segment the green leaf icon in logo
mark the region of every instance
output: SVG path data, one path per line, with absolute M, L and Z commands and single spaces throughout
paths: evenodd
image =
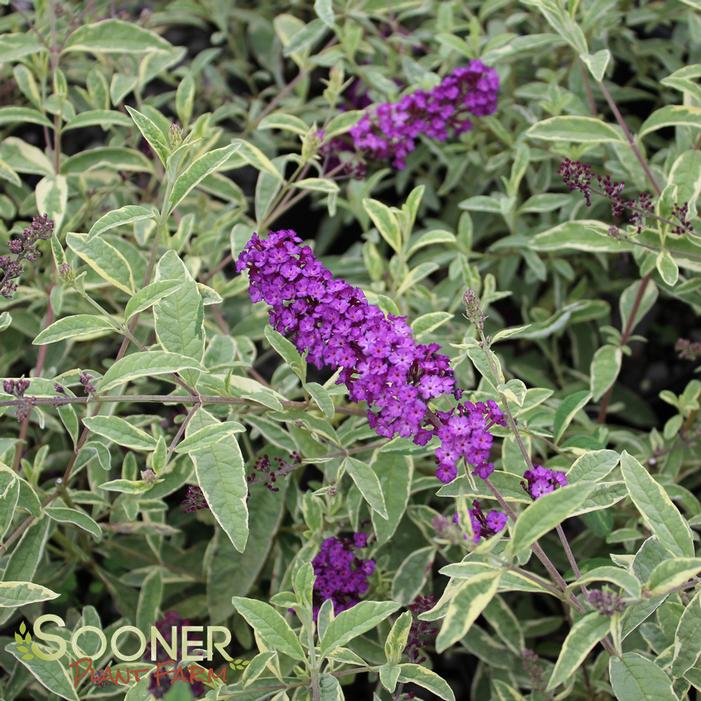
M 30 660 L 34 658 L 31 648 L 32 636 L 27 630 L 25 622 L 23 621 L 20 626 L 19 631 L 14 634 L 15 639 L 18 644 L 17 647 L 18 651 L 22 653 L 21 659 L 26 660 Z

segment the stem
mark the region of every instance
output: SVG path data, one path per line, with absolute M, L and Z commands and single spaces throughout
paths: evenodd
M 35 406 L 50 406 L 55 407 L 67 405 L 95 404 L 99 407 L 103 403 L 128 403 L 202 405 L 209 404 L 233 406 L 249 406 L 253 408 L 267 408 L 252 400 L 238 397 L 229 397 L 213 395 L 125 394 L 119 395 L 57 396 L 53 397 L 27 395 L 20 399 L 0 400 L 0 407 L 15 407 L 27 402 Z M 279 400 L 284 408 L 307 410 L 315 406 L 306 401 Z M 337 412 L 347 415 L 365 416 L 367 412 L 360 408 L 348 406 L 334 407 Z
M 602 80 L 599 84 L 601 90 L 617 122 L 623 131 L 630 147 L 657 195 L 660 196 L 662 191 L 657 183 L 645 158 L 640 150 L 617 105 L 608 89 Z

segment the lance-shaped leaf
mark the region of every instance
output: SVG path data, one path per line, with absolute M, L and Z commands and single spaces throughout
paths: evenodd
M 304 652 L 298 638 L 280 613 L 270 605 L 261 601 L 245 597 L 233 597 L 232 602 L 237 611 L 256 632 L 268 646 L 281 653 L 289 656 L 296 660 L 305 660 Z
M 517 553 L 529 546 L 575 512 L 578 507 L 584 502 L 593 490 L 595 485 L 578 483 L 573 485 L 558 489 L 551 493 L 540 497 L 520 514 L 512 530 L 512 545 L 513 552 Z
M 11 608 L 53 599 L 57 598 L 60 595 L 45 587 L 31 582 L 21 581 L 2 581 L 0 584 L 0 608 Z
M 89 430 L 108 439 L 113 442 L 136 451 L 151 451 L 155 450 L 157 443 L 155 438 L 141 429 L 134 426 L 124 419 L 116 416 L 96 416 L 83 418 L 83 423 Z
M 586 615 L 575 623 L 570 630 L 563 644 L 558 659 L 547 686 L 548 691 L 567 681 L 581 665 L 590 651 L 609 631 L 611 624 L 611 619 L 594 611 Z
M 78 340 L 86 338 L 92 339 L 115 331 L 115 322 L 111 322 L 108 318 L 102 316 L 86 314 L 77 314 L 59 319 L 41 331 L 32 341 L 33 345 L 44 345 L 54 343 L 68 339 L 74 339 Z
M 648 528 L 653 532 L 661 544 L 678 557 L 686 558 L 694 556 L 694 547 L 690 527 L 664 489 L 633 456 L 624 451 L 621 457 L 621 471 L 630 496 Z
M 142 377 L 148 377 L 156 375 L 165 375 L 178 372 L 185 369 L 200 369 L 199 364 L 191 358 L 175 353 L 160 351 L 145 351 L 131 354 L 115 362 L 107 371 L 103 377 L 98 383 L 97 388 L 98 392 L 103 392 L 114 387 Z
M 172 212 L 190 192 L 194 188 L 198 185 L 209 175 L 221 168 L 238 149 L 238 144 L 233 143 L 229 145 L 204 154 L 195 160 L 177 179 L 170 194 L 167 205 L 167 211 Z

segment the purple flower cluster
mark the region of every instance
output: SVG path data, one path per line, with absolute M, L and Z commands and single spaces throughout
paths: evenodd
M 494 468 L 488 461 L 493 438 L 488 430 L 493 423 L 503 423 L 503 417 L 496 403 L 460 403 L 454 410 L 434 413 L 429 407 L 430 400 L 447 395 L 460 399 L 448 357 L 439 353 L 439 344 L 419 344 L 413 338 L 411 329 L 404 318 L 385 314 L 377 307 L 370 304 L 362 291 L 333 276 L 293 231 L 282 230 L 270 233 L 264 241 L 255 233 L 237 260 L 237 271 L 248 270 L 250 283 L 249 292 L 252 302 L 263 300 L 272 307 L 269 317 L 273 328 L 291 339 L 299 351 L 307 353 L 307 360 L 318 368 L 329 366 L 342 369 L 337 382 L 346 384 L 350 399 L 355 402 L 365 401 L 369 404 L 368 421 L 379 435 L 389 438 L 399 435 L 424 446 L 434 435 L 442 443 L 436 454 L 438 464 L 437 475 L 443 482 L 450 482 L 457 475 L 457 463 L 463 457 L 481 477 L 488 476 Z
M 539 465 L 535 465 L 533 469 L 526 470 L 523 475 L 524 479 L 521 483 L 522 487 L 534 500 L 546 494 L 553 492 L 556 488 L 567 486 L 568 482 L 565 473 L 558 471 L 549 469 Z
M 468 510 L 474 542 L 478 543 L 482 540 L 492 537 L 505 528 L 508 519 L 505 513 L 498 510 L 491 510 L 485 515 L 478 500 L 473 500 L 472 505 Z M 459 514 L 455 513 L 453 517 L 453 522 L 459 526 L 460 524 Z
M 435 606 L 436 600 L 433 595 L 419 596 L 408 606 L 408 610 L 412 613 L 413 618 L 404 652 L 412 663 L 420 664 L 426 661 L 427 657 L 422 651 L 427 645 L 432 644 L 438 632 L 437 626 L 431 622 L 423 621 L 418 618 L 420 614 L 430 610 Z
M 16 404 L 16 417 L 18 422 L 22 423 L 29 417 L 33 404 L 33 398 L 29 397 L 25 398 L 25 394 L 30 385 L 30 381 L 26 379 L 23 378 L 19 379 L 7 379 L 3 381 L 3 391 L 21 401 Z
M 192 513 L 201 510 L 209 509 L 209 505 L 203 492 L 199 486 L 195 485 L 189 485 L 187 489 L 186 495 L 181 504 L 184 511 L 188 513 Z
M 271 492 L 278 492 L 280 488 L 276 486 L 276 482 L 291 473 L 301 465 L 301 455 L 296 451 L 291 454 L 291 460 L 289 461 L 277 456 L 272 459 L 267 455 L 263 455 L 256 460 L 254 466 L 254 471 L 246 477 L 249 485 L 261 483 Z
M 324 601 L 331 600 L 336 614 L 354 606 L 368 590 L 368 577 L 375 571 L 375 560 L 360 558 L 356 551 L 367 546 L 367 537 L 366 533 L 358 532 L 352 538 L 330 537 L 323 541 L 319 552 L 312 561 L 315 576 L 314 591 L 314 619 Z
M 701 357 L 701 342 L 683 338 L 679 338 L 675 344 L 675 350 L 678 354 L 678 357 L 685 360 L 694 361 Z
M 26 227 L 18 237 L 12 239 L 7 243 L 11 255 L 0 255 L 0 296 L 10 299 L 18 287 L 16 280 L 23 272 L 23 260 L 31 262 L 39 258 L 41 254 L 37 246 L 39 240 L 46 240 L 51 237 L 54 227 L 54 222 L 45 214 L 33 218 L 30 226 Z
M 507 522 L 507 518 L 506 514 L 498 510 L 491 510 L 485 515 L 478 501 L 474 499 L 472 508 L 468 509 L 473 535 L 473 540 L 476 543 L 483 539 L 491 537 L 504 529 Z
M 607 589 L 603 590 L 599 589 L 595 589 L 588 592 L 587 600 L 590 605 L 601 614 L 605 616 L 610 617 L 617 613 L 622 613 L 625 609 L 624 603 L 619 595 Z
M 155 623 L 156 628 L 168 645 L 172 644 L 173 638 L 179 640 L 181 636 L 181 629 L 192 624 L 188 619 L 183 619 L 177 612 L 169 611 L 164 614 L 163 618 Z M 158 674 L 150 674 L 149 693 L 156 698 L 163 698 L 172 686 L 173 680 L 170 675 Z M 172 662 L 177 664 L 181 660 L 172 660 L 167 651 L 158 641 L 156 645 L 156 661 L 160 663 Z M 207 690 L 204 684 L 200 681 L 194 681 L 188 685 L 194 698 L 201 698 Z
M 493 113 L 496 109 L 499 80 L 497 73 L 478 60 L 473 60 L 466 66 L 456 68 L 443 79 L 439 85 L 429 91 L 417 90 L 392 103 L 383 103 L 368 112 L 353 126 L 349 132 L 356 150 L 372 160 L 390 160 L 395 168 L 402 169 L 406 164 L 406 158 L 416 147 L 416 140 L 422 135 L 443 142 L 451 135 L 458 135 L 472 128 L 471 116 L 485 116 Z

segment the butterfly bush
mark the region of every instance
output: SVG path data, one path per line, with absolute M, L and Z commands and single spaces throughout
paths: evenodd
M 269 234 L 265 241 L 255 233 L 237 260 L 237 271 L 249 271 L 249 293 L 252 301 L 264 301 L 271 306 L 269 318 L 274 329 L 290 338 L 300 352 L 306 352 L 308 361 L 319 369 L 325 366 L 342 369 L 337 382 L 346 384 L 351 401 L 368 403 L 368 422 L 380 436 L 411 438 L 419 445 L 426 445 L 434 436 L 438 439 L 436 476 L 444 483 L 456 478 L 458 461 L 464 459 L 480 477 L 488 477 L 493 469 L 489 456 L 493 440 L 489 427 L 505 422 L 502 413 L 495 402 L 460 402 L 448 411 L 432 411 L 428 402 L 440 398 L 461 399 L 462 392 L 456 385 L 448 357 L 440 353 L 438 344 L 417 344 L 405 319 L 382 311 L 368 302 L 362 290 L 334 277 L 292 230 L 280 230 Z

